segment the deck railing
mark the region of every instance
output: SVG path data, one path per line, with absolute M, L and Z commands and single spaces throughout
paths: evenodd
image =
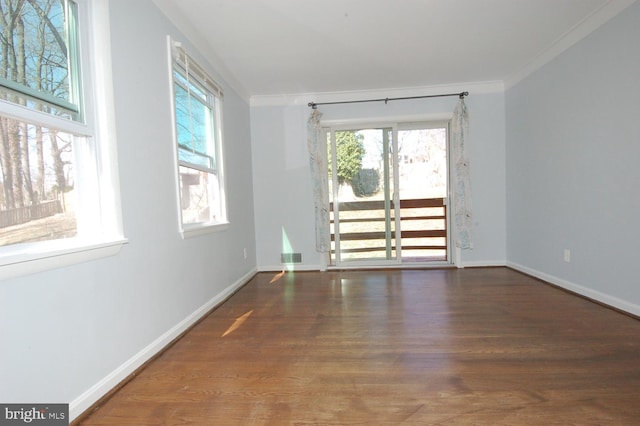
M 339 203 L 340 251 L 343 258 L 378 258 L 388 255 L 395 256 L 396 242 L 394 207 L 393 202 L 390 203 L 391 216 L 388 220 L 385 216 L 385 200 L 363 201 L 343 202 Z M 410 258 L 417 260 L 426 259 L 447 260 L 447 210 L 445 198 L 400 199 L 400 233 L 402 260 Z M 335 222 L 331 203 L 331 225 L 332 257 L 335 253 Z M 391 239 L 391 245 L 387 246 L 387 238 Z

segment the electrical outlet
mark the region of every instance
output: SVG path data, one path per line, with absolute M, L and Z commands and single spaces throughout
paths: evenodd
M 566 263 L 570 263 L 571 261 L 571 253 L 570 249 L 564 249 L 564 260 Z

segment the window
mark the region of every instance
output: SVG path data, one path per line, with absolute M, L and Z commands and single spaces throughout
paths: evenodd
M 172 71 L 177 167 L 180 214 L 183 234 L 206 229 L 212 226 L 226 223 L 222 153 L 221 110 L 223 93 L 215 82 L 182 48 L 180 44 L 170 41 L 172 48 Z
M 106 136 L 113 133 L 110 70 L 108 23 L 102 17 L 108 4 L 103 0 L 32 0 L 28 1 L 0 0 L 0 265 L 8 265 L 86 250 L 122 241 L 116 176 L 114 164 L 115 148 Z M 96 73 L 92 55 L 100 56 L 105 68 Z M 100 105 L 93 101 L 97 98 L 101 99 Z M 38 269 L 29 264 L 30 271 Z

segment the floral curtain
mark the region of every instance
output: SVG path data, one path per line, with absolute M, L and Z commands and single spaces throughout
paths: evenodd
M 322 113 L 316 109 L 313 109 L 309 117 L 307 124 L 307 144 L 310 157 L 310 167 L 312 178 L 315 213 L 316 250 L 321 253 L 326 253 L 330 251 L 329 209 L 327 163 L 327 150 L 326 139 L 322 137 L 322 130 L 320 124 Z
M 473 227 L 472 214 L 470 171 L 469 160 L 467 156 L 466 149 L 469 127 L 468 114 L 466 105 L 462 96 L 454 109 L 451 130 L 451 140 L 453 153 L 454 167 L 454 213 L 455 233 L 454 240 L 457 247 L 464 249 L 473 249 L 472 231 Z

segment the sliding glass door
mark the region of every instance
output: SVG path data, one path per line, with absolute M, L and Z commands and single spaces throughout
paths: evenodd
M 394 204 L 395 185 L 392 156 L 394 141 L 395 129 L 388 127 L 357 129 L 332 130 L 330 134 L 329 148 L 330 170 L 330 194 L 332 217 L 332 263 L 337 264 L 345 262 L 397 262 L 395 234 L 396 225 L 391 211 Z
M 387 265 L 408 262 L 449 262 L 447 201 L 448 185 L 447 143 L 448 139 L 446 123 L 394 123 L 384 126 L 337 128 L 327 129 L 332 246 L 331 265 Z
M 403 262 L 441 262 L 450 263 L 449 245 L 448 184 L 449 169 L 448 164 L 448 123 L 407 123 L 400 126 L 398 133 L 398 173 L 399 215 L 401 219 L 402 238 L 401 242 Z

